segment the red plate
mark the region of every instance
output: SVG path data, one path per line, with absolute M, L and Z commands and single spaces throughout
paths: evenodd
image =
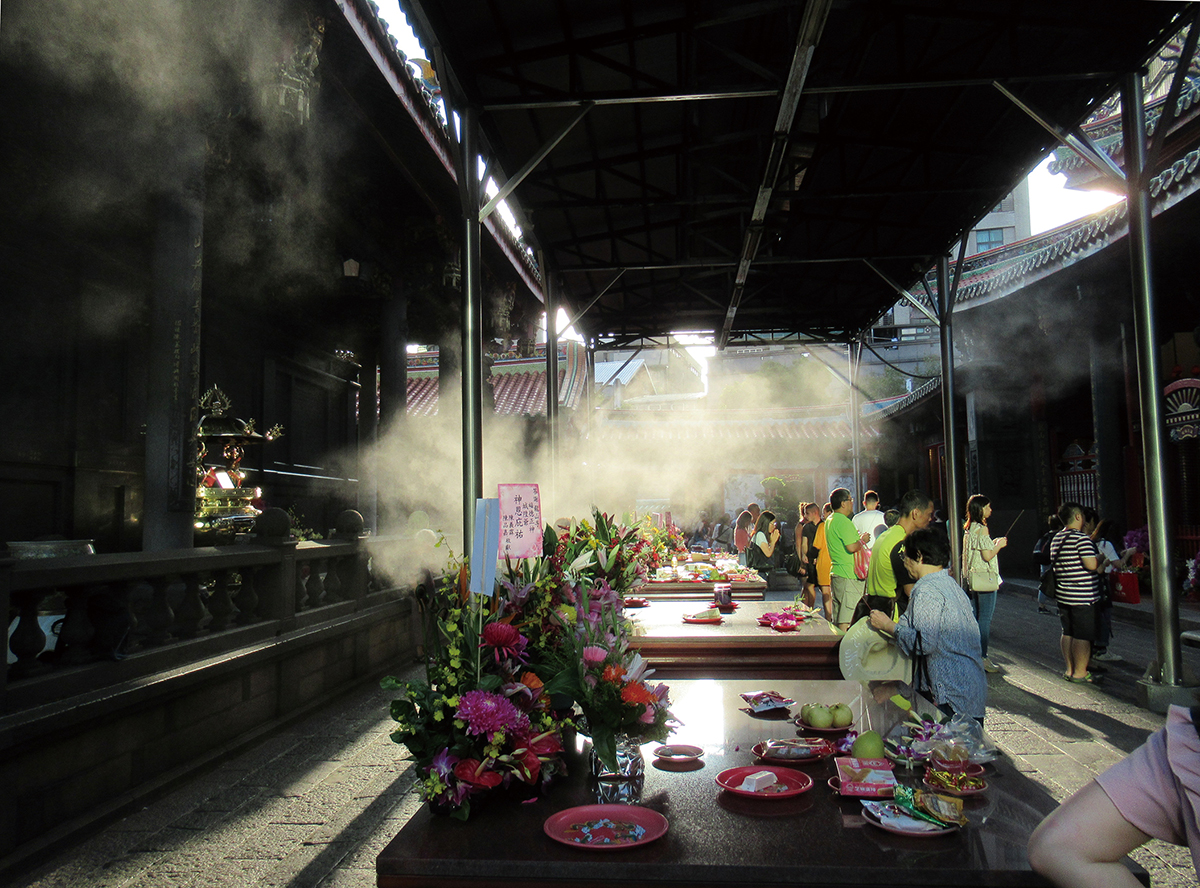
M 949 835 L 957 832 L 960 828 L 956 826 L 931 830 L 908 830 L 885 824 L 868 809 L 864 807 L 862 813 L 867 822 L 890 833 L 915 838 L 938 837 Z
M 887 798 L 892 794 L 884 795 L 861 795 L 857 793 L 843 793 L 841 789 L 839 777 L 835 776 L 828 779 L 827 785 L 836 792 L 845 797 L 850 798 L 870 798 L 874 799 Z
M 725 770 L 716 776 L 716 782 L 724 789 L 737 795 L 763 799 L 776 799 L 793 797 L 809 790 L 813 784 L 811 777 L 799 771 L 784 767 L 772 766 L 743 766 Z M 758 792 L 741 789 L 741 784 L 746 777 L 761 771 L 769 771 L 776 775 L 777 783 Z
M 624 607 L 629 608 L 639 608 L 649 606 L 649 600 L 645 598 L 634 597 L 624 599 Z
M 708 624 L 713 625 L 723 623 L 723 618 L 721 617 L 698 618 L 689 616 L 685 616 L 682 618 L 684 623 L 699 624 Z
M 987 789 L 987 785 L 986 781 L 981 781 L 982 785 L 975 788 L 957 789 L 947 786 L 943 786 L 937 783 L 931 782 L 927 771 L 923 780 L 923 784 L 936 792 L 954 796 L 968 797 L 982 794 Z
M 734 601 L 729 604 L 721 604 L 717 601 L 713 601 L 709 606 L 715 608 L 728 608 L 736 610 L 741 606 L 738 602 Z
M 639 846 L 656 840 L 668 831 L 668 822 L 663 815 L 646 807 L 615 804 L 574 807 L 554 814 L 544 822 L 544 831 L 551 839 L 573 847 L 591 850 L 617 850 Z
M 763 761 L 781 764 L 801 765 L 823 760 L 833 755 L 835 751 L 832 745 L 827 743 L 817 748 L 809 755 L 784 757 L 774 756 L 764 754 L 766 743 L 760 742 L 754 746 L 752 750 L 757 757 Z

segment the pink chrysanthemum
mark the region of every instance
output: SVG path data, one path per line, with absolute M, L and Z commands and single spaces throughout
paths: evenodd
M 589 667 L 593 667 L 603 663 L 608 654 L 607 650 L 597 645 L 589 645 L 583 648 L 582 655 L 582 659 L 585 665 Z
M 493 734 L 498 731 L 507 729 L 526 730 L 530 725 L 527 715 L 521 712 L 505 697 L 484 690 L 475 690 L 463 693 L 456 709 L 456 717 L 466 722 L 468 734 Z

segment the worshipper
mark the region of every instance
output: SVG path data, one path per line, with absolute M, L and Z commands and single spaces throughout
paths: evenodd
M 988 529 L 988 521 L 992 513 L 990 499 L 981 494 L 973 494 L 967 502 L 962 550 L 961 577 L 974 602 L 977 620 L 980 630 L 983 665 L 986 672 L 995 673 L 1000 670 L 988 657 L 988 647 L 991 621 L 994 614 L 1000 582 L 998 552 L 1008 544 L 1005 537 L 991 538 Z
M 797 549 L 800 564 L 801 596 L 806 605 L 811 608 L 816 606 L 816 595 L 819 588 L 816 563 L 817 549 L 815 542 L 818 527 L 821 522 L 821 510 L 817 504 L 801 502 L 800 507 L 802 522 L 796 529 Z
M 855 528 L 860 535 L 865 532 L 870 534 L 870 539 L 866 544 L 867 548 L 873 548 L 877 538 L 886 528 L 886 514 L 878 508 L 879 497 L 876 491 L 868 490 L 865 494 L 863 500 L 863 510 L 854 515 L 852 521 Z
M 817 554 L 816 560 L 817 580 L 818 588 L 822 595 L 822 607 L 826 620 L 833 622 L 832 609 L 831 580 L 832 563 L 826 533 L 828 520 L 832 512 L 832 505 L 827 502 L 822 508 L 822 519 L 818 525 L 814 542 Z
M 1040 823 L 1028 842 L 1028 857 L 1033 870 L 1061 888 L 1080 886 L 1105 886 L 1109 888 L 1135 887 L 1142 883 L 1121 863 L 1123 857 L 1152 838 L 1189 847 L 1196 873 L 1200 876 L 1200 834 L 1196 813 L 1200 805 L 1200 737 L 1197 733 L 1196 709 L 1171 705 L 1165 725 L 1136 750 L 1080 789 Z
M 1050 562 L 1049 547 L 1051 541 L 1062 528 L 1062 522 L 1055 513 L 1048 518 L 1048 530 L 1036 542 L 1033 549 L 1033 562 L 1039 567 L 1039 580 L 1046 575 Z M 1039 587 L 1038 596 L 1038 614 L 1054 615 L 1058 612 L 1055 601 L 1046 596 Z
M 831 515 L 825 523 L 827 543 L 832 564 L 830 589 L 833 602 L 832 622 L 842 631 L 848 629 L 855 609 L 864 592 L 864 580 L 858 579 L 855 572 L 855 555 L 871 537 L 870 531 L 861 532 L 857 531 L 850 517 L 854 507 L 852 495 L 847 488 L 837 488 L 830 493 Z
M 1096 637 L 1096 602 L 1098 598 L 1095 575 L 1103 571 L 1102 562 L 1094 542 L 1083 532 L 1084 510 L 1079 503 L 1067 502 L 1060 507 L 1059 516 L 1064 526 L 1050 543 L 1050 565 L 1057 579 L 1056 594 L 1062 631 L 1060 646 L 1066 669 L 1063 677 L 1068 681 L 1090 683 L 1094 680 L 1088 668 L 1092 644 Z
M 1096 545 L 1104 565 L 1104 571 L 1097 577 L 1099 598 L 1097 605 L 1097 639 L 1092 651 L 1091 659 L 1104 662 L 1121 660 L 1120 655 L 1108 651 L 1108 646 L 1112 636 L 1112 573 L 1120 567 L 1121 557 L 1116 548 L 1117 541 L 1121 541 L 1121 536 L 1114 522 L 1110 519 L 1099 519 L 1090 535 Z
M 978 627 L 969 598 L 945 569 L 950 561 L 949 545 L 945 537 L 932 528 L 913 530 L 903 541 L 905 570 L 916 580 L 908 607 L 897 621 L 881 610 L 872 610 L 869 617 L 871 626 L 880 631 L 893 634 L 901 651 L 914 660 L 914 690 L 925 695 L 948 717 L 961 713 L 983 722 L 986 708 L 987 682 L 983 669 Z
M 763 579 L 770 582 L 776 558 L 776 549 L 782 535 L 774 514 L 769 510 L 762 510 L 746 553 L 748 567 L 759 572 Z
M 903 565 L 904 553 L 902 541 L 914 531 L 926 528 L 932 519 L 933 503 L 930 497 L 921 490 L 910 490 L 902 497 L 897 510 L 898 520 L 878 537 L 873 548 L 865 588 L 865 598 L 870 609 L 883 611 L 895 621 L 906 608 L 914 581 Z

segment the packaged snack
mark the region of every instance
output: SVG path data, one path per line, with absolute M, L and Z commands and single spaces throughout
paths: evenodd
M 744 693 L 740 695 L 746 702 L 752 711 L 756 713 L 791 706 L 795 701 L 782 695 L 778 691 L 768 690 L 766 691 L 756 691 Z

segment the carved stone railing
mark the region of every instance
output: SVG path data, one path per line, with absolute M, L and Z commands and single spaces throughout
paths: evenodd
M 45 678 L 69 672 L 88 672 L 77 667 L 108 661 L 123 661 L 92 683 L 123 679 L 138 673 L 133 661 L 146 661 L 146 669 L 178 665 L 302 627 L 311 627 L 354 610 L 366 599 L 400 595 L 385 578 L 371 576 L 371 547 L 383 544 L 363 534 L 363 519 L 356 511 L 343 512 L 331 540 L 298 542 L 292 539 L 287 513 L 271 508 L 258 517 L 253 542 L 219 547 L 22 560 L 0 559 L 0 603 L 7 614 L 17 613 L 18 621 L 8 645 L 16 659 L 0 677 L 0 713 L 24 706 L 24 685 L 48 684 Z M 47 638 L 38 618 L 49 602 L 60 604 L 61 622 L 53 652 L 43 653 Z M 72 682 L 76 690 L 88 689 L 89 679 L 82 676 Z

